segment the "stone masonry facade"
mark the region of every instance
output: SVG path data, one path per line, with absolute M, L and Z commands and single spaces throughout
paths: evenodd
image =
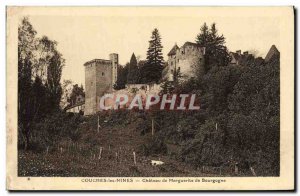
M 114 53 L 109 55 L 110 60 L 96 59 L 89 61 L 84 64 L 85 70 L 85 108 L 84 115 L 90 115 L 94 114 L 100 110 L 100 98 L 106 93 L 113 91 L 113 86 L 117 80 L 118 64 L 118 54 Z
M 172 81 L 173 79 L 173 75 L 172 75 L 175 69 L 180 68 L 181 73 L 185 76 L 189 77 L 193 76 L 193 70 L 192 68 L 195 64 L 200 62 L 200 63 L 204 64 L 205 47 L 201 47 L 201 46 L 195 43 L 189 42 L 185 42 L 185 44 L 179 48 L 176 43 L 173 48 L 172 48 L 168 54 L 168 64 L 163 73 L 165 79 Z

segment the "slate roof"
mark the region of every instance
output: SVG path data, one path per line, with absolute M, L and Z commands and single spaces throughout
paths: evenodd
M 238 53 L 231 52 L 232 55 L 235 60 L 237 61 L 240 57 Z
M 265 62 L 266 62 L 270 61 L 273 56 L 276 55 L 280 55 L 280 53 L 276 47 L 275 45 L 272 45 L 270 49 L 265 58 Z
M 196 43 L 190 42 L 186 41 L 188 42 L 185 42 L 184 46 L 183 44 L 183 47 L 191 45 L 190 46 L 200 47 L 200 45 Z
M 168 54 L 168 56 L 175 55 L 176 54 L 176 50 L 180 48 L 176 45 L 178 44 L 175 44 Z

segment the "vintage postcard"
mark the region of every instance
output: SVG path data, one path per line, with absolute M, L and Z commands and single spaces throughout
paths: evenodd
M 12 7 L 7 8 L 7 190 L 223 190 L 294 190 L 294 26 L 294 7 L 288 7 Z

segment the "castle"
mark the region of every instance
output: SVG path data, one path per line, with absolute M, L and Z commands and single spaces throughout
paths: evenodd
M 106 93 L 113 91 L 113 85 L 116 83 L 117 79 L 118 66 L 119 62 L 118 58 L 118 54 L 113 53 L 109 55 L 109 60 L 100 59 L 96 59 L 89 61 L 84 64 L 85 70 L 85 105 L 84 114 L 89 115 L 94 114 L 100 110 L 100 106 L 99 105 L 101 96 L 102 96 Z
M 193 76 L 193 72 L 192 68 L 195 64 L 201 62 L 199 63 L 204 64 L 205 47 L 202 47 L 198 44 L 190 42 L 185 42 L 183 46 L 179 48 L 176 43 L 168 54 L 168 64 L 164 70 L 163 71 L 163 79 L 172 81 L 173 79 L 173 73 L 175 69 L 180 68 L 181 73 L 185 76 L 189 77 Z
M 89 61 L 84 64 L 85 70 L 85 92 L 86 90 L 85 98 L 84 115 L 91 115 L 97 113 L 100 109 L 100 99 L 104 94 L 113 92 L 113 85 L 117 82 L 118 64 L 118 54 L 113 53 L 109 55 L 109 60 L 100 59 L 96 59 Z M 176 43 L 175 45 L 168 54 L 168 64 L 163 71 L 163 78 L 169 80 L 173 80 L 173 73 L 175 69 L 180 68 L 181 73 L 186 76 L 192 76 L 193 72 L 192 67 L 195 63 L 202 62 L 204 63 L 205 48 L 195 43 L 190 42 L 186 42 L 183 46 L 179 48 Z

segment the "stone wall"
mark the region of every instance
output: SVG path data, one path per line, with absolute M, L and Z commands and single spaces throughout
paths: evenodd
M 85 109 L 84 114 L 87 115 L 95 114 L 100 109 L 99 105 L 100 97 L 104 95 L 105 93 L 113 91 L 112 90 L 112 62 L 108 60 L 96 59 L 85 63 L 85 89 L 86 93 L 85 104 Z
M 89 115 L 95 113 L 96 103 L 96 81 L 95 83 L 96 75 L 96 69 L 95 62 L 93 62 L 89 64 L 85 64 L 85 105 L 86 105 L 84 113 L 85 115 Z
M 97 98 L 96 111 L 100 111 L 100 98 L 106 93 L 112 92 L 113 87 L 112 80 L 112 65 L 111 61 L 101 61 L 103 62 L 98 62 L 96 68 L 97 77 L 96 80 L 96 94 Z
M 109 55 L 109 58 L 112 63 L 112 84 L 115 84 L 117 80 L 118 66 L 119 62 L 118 55 L 119 54 L 113 53 Z
M 204 64 L 204 60 L 205 48 L 194 45 L 185 45 L 176 50 L 176 54 L 172 55 L 169 56 L 168 61 L 168 74 L 166 78 L 172 79 L 172 77 L 171 76 L 175 69 L 175 67 L 178 68 L 180 67 L 180 70 L 182 74 L 189 77 L 193 75 L 193 66 L 200 61 L 200 63 Z

